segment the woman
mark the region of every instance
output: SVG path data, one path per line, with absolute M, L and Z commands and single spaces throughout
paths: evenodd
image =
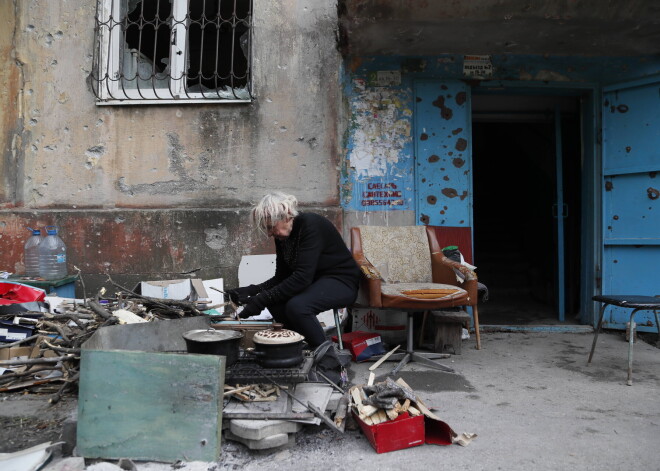
M 356 299 L 360 276 L 360 271 L 337 229 L 325 217 L 312 213 L 298 212 L 296 196 L 275 192 L 265 196 L 252 210 L 253 221 L 261 231 L 275 240 L 276 256 L 276 268 L 274 277 L 258 285 L 252 285 L 228 291 L 229 296 L 235 303 L 245 305 L 239 316 L 244 318 L 259 314 L 266 306 L 276 321 L 282 323 L 287 328 L 303 335 L 312 349 L 326 341 L 323 330 L 316 316 L 321 312 L 335 308 L 350 306 Z

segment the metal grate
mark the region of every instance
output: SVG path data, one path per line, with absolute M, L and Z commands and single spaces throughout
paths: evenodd
M 251 85 L 251 54 L 252 0 L 99 0 L 95 22 L 94 68 L 92 74 L 93 89 L 99 101 L 112 102 L 156 102 L 164 100 L 227 101 L 248 101 L 252 98 Z
M 313 354 L 310 352 L 305 352 L 303 362 L 298 366 L 286 368 L 265 368 L 261 366 L 250 355 L 242 355 L 234 365 L 227 369 L 225 376 L 225 383 L 232 384 L 239 384 L 260 383 L 264 382 L 264 375 L 275 381 L 291 384 L 306 381 L 312 366 L 313 360 Z

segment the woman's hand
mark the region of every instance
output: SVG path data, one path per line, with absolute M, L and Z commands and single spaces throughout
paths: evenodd
M 232 302 L 237 305 L 243 305 L 247 303 L 250 296 L 253 296 L 259 293 L 259 288 L 255 285 L 248 285 L 250 286 L 235 288 L 237 289 L 227 290 L 226 292 Z
M 239 318 L 243 319 L 254 316 L 258 315 L 262 311 L 262 307 L 258 306 L 256 302 L 252 301 L 248 301 L 245 305 L 243 309 L 238 313 Z

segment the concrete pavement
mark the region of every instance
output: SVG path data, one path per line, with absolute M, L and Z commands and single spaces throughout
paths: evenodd
M 336 435 L 325 426 L 308 427 L 297 433 L 295 445 L 273 451 L 251 452 L 243 445 L 223 439 L 223 455 L 217 463 L 182 463 L 180 469 L 193 471 L 212 469 L 277 470 L 285 469 L 306 470 L 330 469 L 335 470 L 415 469 L 516 470 L 577 470 L 660 469 L 658 450 L 660 431 L 660 350 L 640 340 L 635 345 L 633 386 L 626 386 L 627 346 L 622 333 L 602 333 L 591 366 L 586 365 L 593 334 L 561 333 L 497 333 L 483 333 L 483 350 L 474 350 L 474 338 L 464 341 L 462 354 L 443 361 L 457 370 L 456 374 L 444 373 L 413 364 L 406 366 L 400 375 L 436 413 L 456 431 L 477 433 L 478 437 L 468 447 L 427 445 L 380 455 L 375 452 L 359 430 L 348 431 L 343 435 Z M 351 374 L 354 383 L 366 382 L 370 363 L 352 365 Z M 154 463 L 137 463 L 140 471 L 171 471 L 171 464 Z M 377 370 L 377 374 L 384 375 L 394 364 L 387 362 Z M 92 471 L 100 465 L 88 464 L 87 469 Z

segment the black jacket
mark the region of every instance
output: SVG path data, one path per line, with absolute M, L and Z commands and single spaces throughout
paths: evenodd
M 294 219 L 292 231 L 286 240 L 275 240 L 276 252 L 276 269 L 274 277 L 257 286 L 259 293 L 254 300 L 261 307 L 283 303 L 304 290 L 321 277 L 333 277 L 343 281 L 357 290 L 360 277 L 359 269 L 341 236 L 332 223 L 324 217 L 313 213 L 300 213 Z

